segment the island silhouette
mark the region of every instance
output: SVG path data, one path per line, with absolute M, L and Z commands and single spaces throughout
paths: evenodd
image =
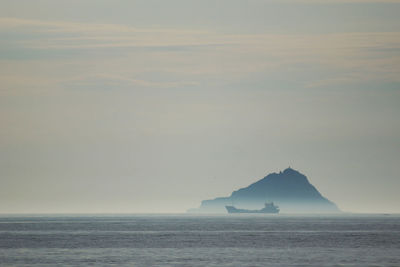
M 233 206 L 244 209 L 258 209 L 264 206 L 265 203 L 273 201 L 280 208 L 281 212 L 288 213 L 334 213 L 341 212 L 333 202 L 322 196 L 320 192 L 310 183 L 305 175 L 289 167 L 282 172 L 276 173 L 271 173 L 258 181 L 246 187 L 233 192 L 229 197 L 219 197 L 214 199 L 202 201 L 200 207 L 188 210 L 188 212 L 199 213 L 226 213 L 225 206 Z

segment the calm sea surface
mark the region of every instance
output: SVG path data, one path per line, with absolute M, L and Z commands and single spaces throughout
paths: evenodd
M 16 216 L 10 217 L 0 216 L 0 266 L 58 266 L 62 265 L 77 266 L 107 266 L 111 265 L 122 266 L 400 266 L 400 216 L 395 215 L 296 216 L 282 215 L 228 215 L 222 216 L 163 215 L 103 216 L 40 216 L 26 217 Z

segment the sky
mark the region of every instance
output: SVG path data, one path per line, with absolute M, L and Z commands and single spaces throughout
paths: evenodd
M 250 184 L 273 172 L 279 172 L 289 166 L 303 173 L 320 192 L 346 212 L 400 212 L 400 23 L 400 1 L 394 0 L 167 0 L 0 0 L 0 213 L 179 213 L 199 206 L 201 200 L 230 195 L 232 191 Z

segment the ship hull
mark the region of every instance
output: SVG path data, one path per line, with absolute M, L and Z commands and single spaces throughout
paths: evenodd
M 257 214 L 263 213 L 274 214 L 279 213 L 279 209 L 273 209 L 265 210 L 267 209 L 256 210 L 238 209 L 233 206 L 225 206 L 226 209 L 228 213 L 259 213 Z

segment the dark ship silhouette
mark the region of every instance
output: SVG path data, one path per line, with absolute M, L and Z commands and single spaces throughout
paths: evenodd
M 279 207 L 275 205 L 274 204 L 273 202 L 267 203 L 269 202 L 266 202 L 264 208 L 263 208 L 259 210 L 252 210 L 242 209 L 238 209 L 233 206 L 225 206 L 225 207 L 229 214 L 230 213 L 279 213 Z

